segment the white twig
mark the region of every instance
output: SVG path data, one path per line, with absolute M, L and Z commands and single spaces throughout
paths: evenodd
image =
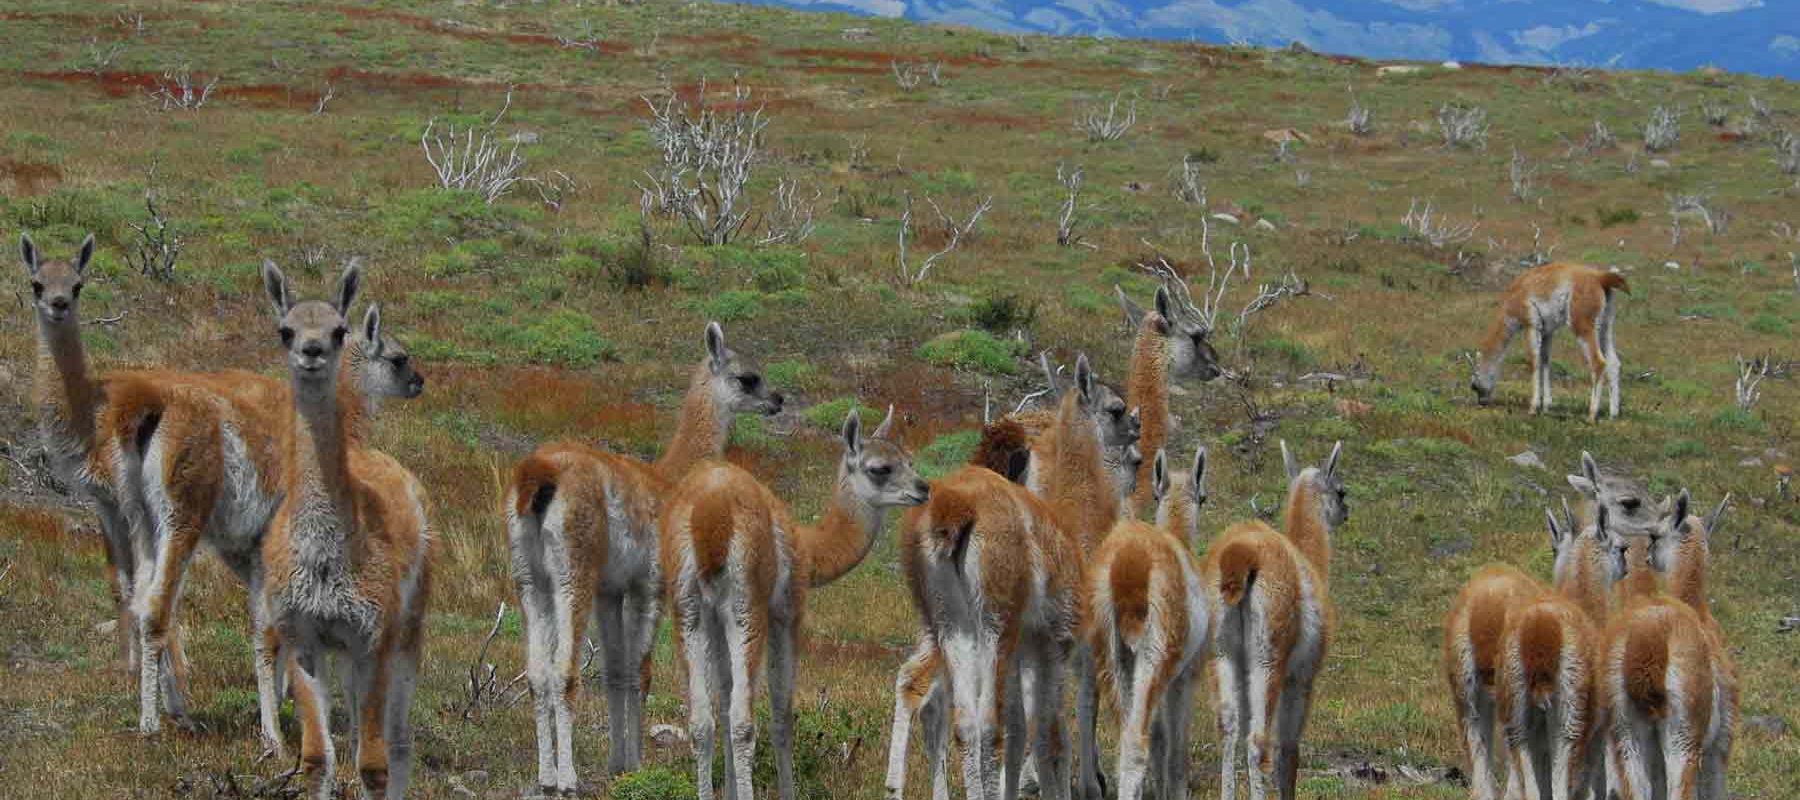
M 990 194 L 973 211 L 964 223 L 959 224 L 944 212 L 928 194 L 924 199 L 937 215 L 947 233 L 947 241 L 943 248 L 927 257 L 915 272 L 909 265 L 907 254 L 907 240 L 913 217 L 913 201 L 911 193 L 907 191 L 899 231 L 899 263 L 902 280 L 911 286 L 922 283 L 936 263 L 958 247 L 963 239 L 972 233 L 980 219 L 992 206 L 993 198 Z

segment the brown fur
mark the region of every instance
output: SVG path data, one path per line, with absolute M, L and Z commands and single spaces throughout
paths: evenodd
M 733 499 L 722 493 L 702 495 L 694 501 L 689 524 L 689 531 L 692 538 L 692 548 L 699 576 L 710 579 L 725 567 L 735 523 L 733 517 Z
M 1225 541 L 1217 548 L 1215 561 L 1220 597 L 1229 605 L 1238 605 L 1248 590 L 1260 565 L 1258 548 L 1251 541 Z
M 1169 404 L 1170 357 L 1167 348 L 1170 325 L 1153 310 L 1146 314 L 1135 337 L 1127 381 L 1126 402 L 1128 407 L 1139 409 L 1141 430 L 1138 445 L 1147 456 L 1167 447 L 1172 420 Z M 1147 457 L 1138 469 L 1136 489 L 1130 499 L 1129 508 L 1134 515 L 1150 502 L 1153 458 Z
M 1556 689 L 1557 679 L 1556 670 L 1561 661 L 1562 649 L 1564 644 L 1562 628 L 1555 619 L 1539 614 L 1530 614 L 1522 617 L 1519 623 L 1519 646 L 1526 690 L 1534 700 L 1541 702 L 1549 697 Z
M 986 468 L 998 474 L 1014 479 L 1017 464 L 1030 447 L 1027 429 L 1018 416 L 1007 416 L 984 427 L 978 445 L 969 463 Z
M 1627 618 L 1621 631 L 1625 639 L 1623 662 L 1624 690 L 1633 703 L 1646 709 L 1653 718 L 1660 719 L 1668 715 L 1668 698 L 1664 682 L 1669 660 L 1669 632 L 1659 614 L 1633 614 Z
M 1113 609 L 1119 634 L 1126 639 L 1135 640 L 1141 636 L 1150 607 L 1149 586 L 1153 555 L 1150 548 L 1153 542 L 1144 542 L 1136 529 L 1121 527 L 1114 532 L 1126 531 L 1134 534 L 1133 540 L 1112 551 L 1107 577 L 1110 585 Z

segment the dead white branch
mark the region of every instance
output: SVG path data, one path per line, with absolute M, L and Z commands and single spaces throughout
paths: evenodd
M 1750 412 L 1760 398 L 1760 383 L 1770 375 L 1770 360 L 1767 356 L 1747 360 L 1739 356 L 1734 357 L 1738 372 L 1734 393 L 1737 406 L 1741 412 Z
M 1479 221 L 1463 223 L 1455 222 L 1446 215 L 1436 211 L 1433 202 L 1429 199 L 1421 206 L 1415 197 L 1410 203 L 1408 212 L 1401 221 L 1402 225 L 1419 239 L 1438 249 L 1468 241 L 1480 226 Z
M 1120 102 L 1123 97 L 1123 91 L 1114 95 L 1103 114 L 1097 106 L 1088 108 L 1077 119 L 1075 123 L 1076 130 L 1085 134 L 1089 141 L 1095 142 L 1120 140 L 1136 123 L 1136 97 L 1131 99 L 1123 115 L 1119 113 Z
M 734 77 L 731 109 L 722 111 L 707 104 L 706 83 L 702 81 L 696 107 L 690 110 L 674 91 L 668 91 L 660 103 L 648 97 L 642 98 L 652 114 L 648 125 L 652 140 L 661 152 L 660 174 L 646 173 L 664 211 L 682 219 L 693 235 L 705 245 L 727 244 L 750 223 L 751 211 L 746 189 L 755 164 L 760 160 L 764 129 L 769 125 L 761 105 L 751 108 L 752 90 Z
M 913 218 L 913 199 L 911 193 L 907 191 L 899 231 L 899 265 L 902 281 L 910 286 L 924 282 L 937 262 L 957 248 L 962 240 L 973 233 L 981 217 L 991 208 L 993 199 L 991 195 L 978 204 L 963 223 L 958 223 L 943 211 L 929 195 L 924 198 L 936 214 L 947 233 L 947 241 L 941 249 L 931 254 L 921 263 L 915 272 L 908 263 L 907 241 Z

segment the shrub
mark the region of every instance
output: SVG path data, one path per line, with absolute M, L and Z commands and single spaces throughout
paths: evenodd
M 1596 222 L 1602 229 L 1623 224 L 1636 224 L 1640 219 L 1640 214 L 1634 209 L 1628 207 L 1610 208 L 1601 205 L 1595 209 Z
M 962 430 L 939 436 L 915 454 L 915 467 L 921 476 L 929 480 L 934 480 L 950 473 L 968 462 L 979 443 L 981 432 L 974 430 Z
M 1779 316 L 1765 312 L 1757 314 L 1748 324 L 1749 329 L 1755 332 L 1770 335 L 1787 335 L 1790 331 L 1790 325 L 1787 320 Z
M 764 373 L 769 382 L 776 387 L 783 390 L 816 388 L 824 382 L 820 370 L 812 364 L 797 359 L 765 364 Z
M 846 396 L 812 406 L 803 412 L 804 419 L 809 423 L 828 431 L 838 431 L 853 408 L 857 410 L 866 430 L 871 430 L 882 421 L 885 411 L 864 406 L 857 398 Z
M 617 777 L 610 786 L 610 796 L 615 800 L 686 800 L 695 796 L 696 790 L 690 775 L 660 766 L 650 766 Z
M 993 333 L 1003 334 L 1022 329 L 1029 329 L 1036 320 L 1039 306 L 1036 300 L 1028 301 L 1013 293 L 1003 293 L 978 299 L 970 308 L 971 320 L 979 327 Z
M 520 350 L 527 360 L 535 363 L 576 368 L 593 366 L 602 360 L 610 360 L 616 356 L 615 346 L 598 332 L 592 319 L 588 316 L 569 309 L 559 309 L 522 325 L 503 324 L 494 335 L 494 344 Z
M 982 330 L 964 330 L 944 334 L 925 343 L 918 350 L 918 357 L 933 365 L 988 373 L 1013 374 L 1019 370 L 1017 360 L 1024 352 L 1024 344 L 999 339 Z
M 762 312 L 762 296 L 757 292 L 745 290 L 731 290 L 703 300 L 693 301 L 691 305 L 709 319 L 725 322 L 741 321 L 755 317 Z

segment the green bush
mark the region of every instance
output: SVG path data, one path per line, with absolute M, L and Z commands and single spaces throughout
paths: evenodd
M 1755 433 L 1760 433 L 1767 427 L 1763 419 L 1753 414 L 1734 407 L 1719 410 L 1712 418 L 1710 424 L 1715 429 L 1727 431 Z
M 1640 214 L 1634 209 L 1628 207 L 1610 208 L 1600 206 L 1595 209 L 1596 220 L 1600 228 L 1608 228 L 1616 225 L 1637 223 L 1640 219 Z
M 1755 332 L 1770 335 L 1787 335 L 1790 331 L 1790 325 L 1787 320 L 1779 316 L 1765 312 L 1757 314 L 1748 324 L 1749 329 Z
M 530 362 L 565 367 L 589 367 L 616 356 L 615 345 L 599 334 L 590 316 L 568 309 L 559 309 L 521 326 L 503 325 L 497 330 L 493 343 L 520 351 Z
M 925 343 L 918 350 L 918 357 L 933 365 L 988 373 L 1013 374 L 1019 370 L 1018 358 L 1024 354 L 1025 347 L 1022 343 L 999 339 L 985 331 L 975 330 L 964 330 L 944 334 Z
M 697 791 L 690 776 L 661 766 L 650 766 L 617 777 L 610 786 L 611 800 L 688 800 L 694 797 Z
M 1015 293 L 1001 293 L 981 298 L 971 305 L 969 311 L 971 320 L 979 327 L 993 333 L 1004 334 L 1031 327 L 1037 318 L 1039 307 L 1037 300 L 1027 300 Z
M 750 319 L 759 315 L 762 311 L 762 296 L 756 292 L 745 290 L 731 290 L 703 300 L 690 301 L 690 306 L 709 319 L 724 322 L 730 322 Z
M 824 383 L 820 369 L 807 362 L 798 360 L 789 360 L 766 364 L 764 368 L 765 376 L 772 385 L 783 390 L 799 390 L 815 388 Z
M 812 406 L 803 412 L 803 416 L 809 423 L 828 431 L 838 431 L 853 407 L 858 410 L 866 431 L 872 431 L 874 426 L 881 422 L 885 414 L 885 410 L 875 409 L 864 406 L 857 398 L 845 396 Z
M 980 441 L 980 432 L 975 430 L 962 430 L 939 436 L 915 454 L 915 466 L 920 475 L 929 480 L 934 480 L 950 473 L 969 462 Z

